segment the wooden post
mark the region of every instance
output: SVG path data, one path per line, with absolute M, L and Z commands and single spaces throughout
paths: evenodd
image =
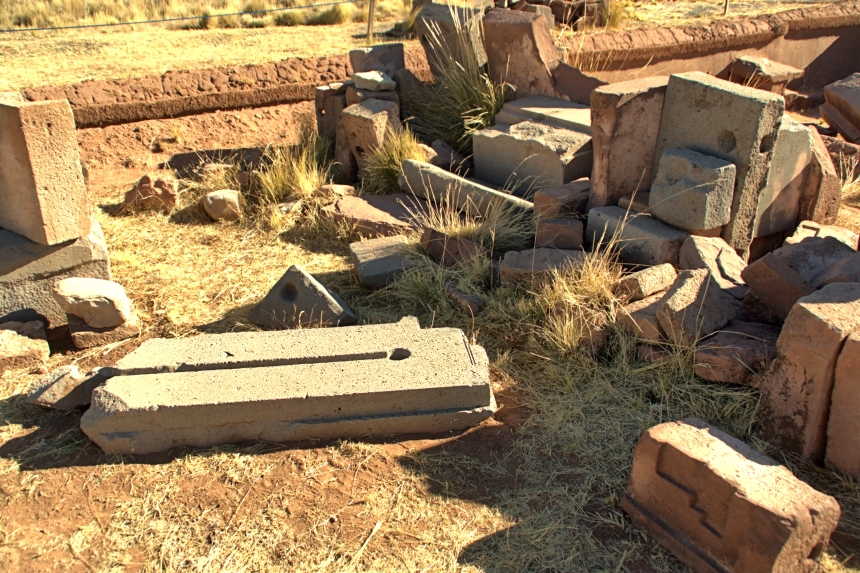
M 729 13 L 729 1 L 731 0 L 725 0 L 725 7 L 724 16 L 726 16 L 727 17 Z
M 375 10 L 376 0 L 370 0 L 369 4 L 368 25 L 367 40 L 368 46 L 372 46 L 374 41 L 373 40 L 373 25 Z

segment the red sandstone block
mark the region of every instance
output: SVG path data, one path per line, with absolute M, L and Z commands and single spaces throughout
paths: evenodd
M 769 253 L 744 269 L 741 274 L 744 281 L 751 287 L 757 298 L 770 308 L 775 314 L 781 318 L 787 317 L 793 306 L 799 299 L 814 292 L 813 287 L 796 272 L 771 253 Z
M 860 332 L 855 332 L 846 339 L 836 365 L 828 428 L 828 438 L 826 454 L 826 463 L 845 474 L 860 477 L 860 417 L 858 413 L 860 409 Z

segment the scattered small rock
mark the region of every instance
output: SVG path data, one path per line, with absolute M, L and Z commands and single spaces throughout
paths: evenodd
M 241 217 L 241 212 L 239 200 L 239 195 L 237 191 L 225 189 L 211 192 L 206 194 L 202 200 L 202 205 L 204 210 L 210 218 L 216 221 L 222 220 L 229 221 L 237 220 Z
M 73 277 L 61 281 L 54 286 L 54 298 L 67 314 L 77 316 L 84 320 L 86 324 L 94 328 L 110 328 L 119 326 L 125 323 L 132 315 L 131 303 L 127 296 L 123 287 L 116 282 L 92 278 L 83 278 Z
M 40 365 L 46 361 L 50 355 L 50 349 L 46 340 L 32 338 L 20 334 L 14 330 L 0 327 L 0 373 L 13 369 L 26 368 Z
M 133 188 L 126 193 L 124 201 L 125 207 L 136 210 L 160 210 L 167 213 L 171 212 L 176 206 L 178 183 L 173 177 L 164 175 L 153 179 L 151 175 L 144 175 Z
M 677 277 L 677 273 L 671 264 L 665 263 L 624 276 L 618 281 L 616 290 L 619 296 L 629 296 L 630 301 L 640 300 L 659 292 L 664 291 L 670 287 Z
M 107 380 L 110 369 L 98 368 L 85 374 L 80 373 L 76 364 L 68 366 L 62 366 L 36 380 L 31 386 L 26 399 L 28 403 L 63 411 L 70 411 L 90 404 L 93 390 Z
M 445 291 L 453 301 L 459 305 L 461 309 L 473 316 L 479 313 L 486 305 L 486 301 L 480 296 L 469 294 L 459 289 L 454 285 L 450 283 L 445 285 Z
M 68 315 L 68 321 L 71 337 L 76 348 L 83 349 L 99 346 L 116 342 L 139 336 L 142 330 L 140 321 L 136 313 L 132 313 L 128 320 L 119 326 L 101 328 L 90 326 L 83 320 L 74 315 Z

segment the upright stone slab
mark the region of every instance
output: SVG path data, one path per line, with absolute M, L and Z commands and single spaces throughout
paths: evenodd
M 401 274 L 407 269 L 414 265 L 413 252 L 405 236 L 392 236 L 356 242 L 349 244 L 352 259 L 358 275 L 359 281 L 364 287 L 374 289 L 382 288 Z
M 11 320 L 26 321 L 40 319 L 46 321 L 50 328 L 67 325 L 67 315 L 54 298 L 53 291 L 56 284 L 68 277 L 84 277 L 111 280 L 108 254 L 101 228 L 95 222 L 89 234 L 76 240 L 53 246 L 41 245 L 8 230 L 0 230 L 0 322 Z
M 777 357 L 762 385 L 762 393 L 760 423 L 762 437 L 789 452 L 797 454 L 811 461 L 820 461 L 825 452 L 826 434 L 836 363 L 846 338 L 860 327 L 860 283 L 835 283 L 798 300 L 789 314 L 777 344 Z
M 316 88 L 315 93 L 315 110 L 318 134 L 329 139 L 334 142 L 337 138 L 337 130 L 342 111 L 347 107 L 346 98 L 344 91 L 347 88 L 339 89 L 335 89 L 329 86 L 321 86 Z
M 828 426 L 828 435 L 826 453 L 826 464 L 847 475 L 860 477 L 860 418 L 857 414 L 860 410 L 860 347 L 860 332 L 855 332 L 846 339 L 836 363 Z
M 393 78 L 396 72 L 405 68 L 404 45 L 400 43 L 386 43 L 369 47 L 354 49 L 349 52 L 349 57 L 353 72 L 379 71 Z
M 258 440 L 277 442 L 311 439 L 329 439 L 391 434 L 444 432 L 466 428 L 488 418 L 496 409 L 490 386 L 487 355 L 480 346 L 470 345 L 460 329 L 419 329 L 414 318 L 392 324 L 345 327 L 338 330 L 314 329 L 209 335 L 180 339 L 151 339 L 116 364 L 116 375 L 94 391 L 92 405 L 81 420 L 82 430 L 105 451 L 115 453 L 151 453 L 179 446 L 209 447 L 216 444 Z
M 346 107 L 341 116 L 341 125 L 348 147 L 355 159 L 358 168 L 362 169 L 366 163 L 366 157 L 373 149 L 382 145 L 387 133 L 398 133 L 401 129 L 401 123 L 399 117 L 399 106 L 393 102 L 376 99 L 368 99 L 361 103 Z
M 655 156 L 654 174 L 663 155 L 669 148 L 685 148 L 717 157 L 736 164 L 737 174 L 731 212 L 733 218 L 723 229 L 722 236 L 741 256 L 745 256 L 753 237 L 754 223 L 761 194 L 767 179 L 768 171 L 784 110 L 784 101 L 781 96 L 717 79 L 700 72 L 689 72 L 671 76 L 667 88 Z
M 424 49 L 431 71 L 438 76 L 440 68 L 437 52 L 444 45 L 457 62 L 474 61 L 481 66 L 488 62 L 481 36 L 480 20 L 483 10 L 438 3 L 428 3 L 416 18 L 415 27 L 415 34 Z M 457 30 L 458 26 L 465 30 L 464 35 L 469 39 L 468 43 L 461 41 Z
M 349 326 L 355 324 L 358 319 L 341 297 L 327 288 L 311 275 L 301 265 L 291 265 L 285 273 L 275 284 L 259 304 L 251 311 L 249 318 L 255 323 L 269 328 L 282 329 L 303 326 Z
M 677 266 L 680 247 L 689 235 L 686 231 L 665 224 L 645 214 L 629 214 L 626 210 L 616 206 L 608 206 L 591 209 L 588 213 L 585 241 L 595 245 L 601 241 L 606 245 L 615 238 L 615 247 L 619 249 L 621 261 L 628 264 L 652 266 L 667 263 Z
M 594 162 L 592 172 L 592 192 L 588 209 L 616 204 L 623 195 L 646 191 L 651 185 L 654 157 L 668 78 L 664 75 L 646 78 L 601 86 L 591 93 L 591 131 L 594 148 Z
M 797 478 L 785 467 L 744 443 L 699 419 L 687 419 L 653 426 L 644 433 L 634 453 L 632 471 L 627 491 L 620 504 L 634 522 L 684 563 L 699 572 L 811 573 L 819 567 L 816 561 L 839 521 L 840 507 L 835 499 L 819 492 Z
M 798 221 L 805 221 L 809 220 L 822 225 L 831 225 L 836 222 L 842 199 L 841 183 L 839 174 L 821 137 L 815 129 L 810 129 L 810 135 L 812 139 L 812 153 L 800 196 L 798 211 Z
M 80 160 L 73 115 L 69 103 L 64 101 L 22 102 L 0 101 L 0 226 L 42 245 L 52 246 L 88 235 L 90 231 L 90 206 Z
M 589 106 L 551 97 L 540 95 L 531 95 L 505 103 L 495 117 L 495 124 L 515 124 L 527 121 L 532 121 L 558 128 L 571 130 L 591 134 L 591 113 Z
M 475 133 L 473 137 L 473 156 L 476 178 L 517 191 L 537 190 L 548 187 L 556 187 L 582 177 L 588 177 L 591 172 L 593 154 L 590 136 L 584 133 L 565 129 L 560 129 L 530 121 L 526 121 L 512 125 L 498 124 Z
M 846 78 L 830 84 L 826 86 L 824 92 L 826 103 L 837 110 L 860 131 L 860 73 L 854 73 Z

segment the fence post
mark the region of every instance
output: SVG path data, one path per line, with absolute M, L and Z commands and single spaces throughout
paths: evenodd
M 729 1 L 731 0 L 725 0 L 725 7 L 724 16 L 726 16 L 726 18 L 729 14 Z
M 373 45 L 373 25 L 375 10 L 376 0 L 370 0 L 369 5 L 367 40 L 368 45 Z

